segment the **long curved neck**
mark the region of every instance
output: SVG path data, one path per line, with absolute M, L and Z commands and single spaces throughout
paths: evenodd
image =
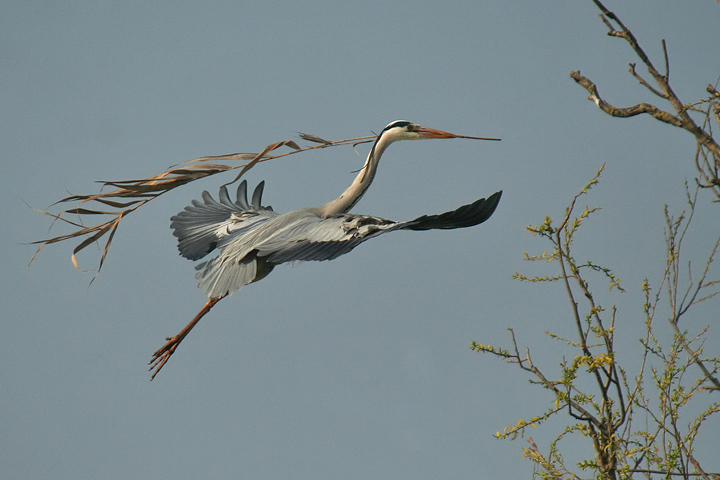
M 320 209 L 321 216 L 325 217 L 348 212 L 362 197 L 374 179 L 381 156 L 387 148 L 394 140 L 384 135 L 382 133 L 373 146 L 369 154 L 363 167 L 351 185 L 336 199 L 323 205 Z

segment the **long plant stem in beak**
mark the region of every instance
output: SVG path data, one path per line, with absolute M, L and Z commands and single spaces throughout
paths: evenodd
M 481 140 L 495 141 L 499 141 L 502 139 L 498 138 L 480 137 L 459 135 L 439 130 L 423 127 L 418 128 L 418 133 L 422 136 L 428 138 L 459 138 Z

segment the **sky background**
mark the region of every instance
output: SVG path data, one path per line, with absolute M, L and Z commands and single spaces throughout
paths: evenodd
M 387 478 L 530 478 L 533 464 L 521 458 L 525 440 L 497 441 L 492 434 L 510 424 L 543 412 L 553 400 L 511 365 L 470 351 L 471 341 L 508 346 L 510 326 L 541 366 L 554 373 L 565 350 L 542 332 L 572 333 L 568 304 L 560 285 L 527 285 L 511 279 L 517 270 L 528 275 L 554 274 L 553 265 L 524 263 L 524 252 L 540 253 L 550 247 L 523 230 L 548 215 L 558 220 L 575 193 L 605 164 L 602 181 L 581 203 L 604 207 L 578 236 L 576 255 L 613 268 L 628 293 L 611 295 L 600 277 L 595 288 L 603 305 L 618 304 L 618 343 L 635 350 L 642 331 L 642 278 L 658 279 L 664 266 L 663 205 L 678 213 L 684 206 L 684 180 L 694 181 L 694 138 L 646 116 L 616 120 L 600 112 L 568 74 L 578 69 L 596 83 L 605 99 L 618 106 L 657 101 L 627 73 L 627 63 L 638 61 L 624 41 L 608 37 L 592 1 L 307 2 L 5 2 L 0 17 L 0 141 L 4 171 L 0 179 L 0 221 L 3 226 L 0 355 L 0 479 Z M 97 192 L 96 180 L 139 179 L 199 156 L 256 151 L 275 141 L 296 139 L 299 130 L 333 140 L 367 135 L 399 118 L 459 134 L 502 137 L 502 142 L 447 140 L 398 143 L 386 152 L 374 184 L 353 211 L 400 220 L 449 210 L 504 189 L 497 213 L 483 226 L 453 231 L 393 233 L 367 243 L 336 261 L 277 267 L 271 276 L 219 303 L 185 341 L 153 383 L 146 369 L 151 354 L 193 317 L 206 300 L 197 287 L 192 263 L 178 256 L 168 220 L 206 189 L 212 192 L 233 177 L 216 176 L 172 191 L 124 220 L 99 278 L 75 270 L 69 260 L 74 243 L 49 246 L 28 266 L 35 248 L 26 243 L 65 232 L 36 211 L 69 194 Z M 720 3 L 705 2 L 608 2 L 660 66 L 662 37 L 668 41 L 672 86 L 685 102 L 697 101 L 720 74 Z M 322 204 L 338 196 L 349 185 L 368 151 L 361 146 L 328 149 L 261 164 L 246 176 L 251 185 L 266 179 L 265 202 L 282 211 Z M 718 234 L 717 208 L 703 200 L 687 257 L 699 263 Z M 708 307 L 687 321 L 692 332 L 714 323 L 708 345 L 718 345 L 717 312 Z M 544 451 L 561 424 L 552 423 L 532 435 Z M 97 251 L 78 257 L 85 270 L 97 267 Z M 566 446 L 579 455 L 590 446 L 578 440 Z M 717 420 L 704 438 L 717 446 Z

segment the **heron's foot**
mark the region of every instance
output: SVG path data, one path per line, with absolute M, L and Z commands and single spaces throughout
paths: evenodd
M 148 371 L 152 371 L 151 381 L 155 377 L 167 362 L 182 341 L 190 332 L 203 316 L 208 313 L 213 306 L 225 296 L 210 298 L 200 311 L 176 336 L 170 337 L 166 337 L 167 343 L 153 354 L 152 358 L 149 363 L 150 367 Z
M 155 352 L 149 364 L 150 366 L 149 371 L 153 371 L 151 378 L 153 380 L 170 358 L 183 338 L 176 336 L 174 337 L 166 337 L 167 343 Z

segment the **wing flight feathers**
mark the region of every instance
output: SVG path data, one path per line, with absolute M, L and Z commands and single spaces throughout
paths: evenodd
M 436 215 L 425 215 L 406 222 L 398 222 L 377 217 L 352 214 L 346 214 L 323 219 L 309 219 L 306 223 L 298 225 L 293 232 L 279 237 L 274 241 L 264 242 L 256 247 L 260 256 L 273 263 L 282 263 L 294 261 L 314 261 L 331 260 L 347 253 L 366 240 L 394 230 L 416 230 L 451 229 L 475 226 L 487 220 L 494 213 L 502 194 L 501 190 L 487 198 L 480 199 L 470 204 L 462 206 L 455 210 Z
M 229 234 L 229 227 L 233 226 L 242 221 L 242 213 L 253 212 L 255 216 L 272 212 L 272 208 L 261 205 L 264 182 L 260 183 L 253 194 L 252 205 L 247 202 L 247 182 L 243 180 L 238 187 L 235 202 L 231 200 L 226 187 L 221 187 L 219 194 L 219 203 L 206 191 L 202 192 L 202 201 L 193 200 L 192 204 L 171 218 L 171 226 L 173 233 L 178 239 L 178 248 L 182 256 L 192 260 L 198 260 L 212 251 L 217 245 L 218 241 Z
M 475 226 L 485 221 L 494 213 L 503 192 L 497 192 L 489 197 L 441 214 L 425 215 L 406 222 L 399 222 L 378 217 L 353 214 L 343 214 L 323 218 L 317 208 L 302 209 L 279 215 L 261 206 L 263 184 L 258 185 L 253 194 L 252 204 L 247 204 L 245 182 L 238 187 L 238 200 L 231 206 L 227 205 L 226 193 L 220 192 L 220 202 L 216 202 L 208 193 L 203 193 L 204 203 L 196 201 L 172 219 L 181 253 L 188 258 L 199 259 L 217 247 L 219 255 L 196 266 L 201 289 L 211 298 L 227 295 L 264 276 L 276 265 L 287 262 L 332 260 L 349 252 L 365 241 L 390 231 L 407 230 L 453 229 Z M 246 206 L 250 209 L 237 210 Z
M 486 199 L 480 199 L 473 203 L 462 206 L 455 210 L 436 215 L 424 215 L 406 223 L 401 229 L 416 230 L 451 229 L 469 227 L 477 225 L 487 220 L 494 212 L 501 198 L 502 190 L 495 193 Z
M 256 210 L 260 210 L 263 208 L 261 205 L 262 196 L 264 188 L 264 181 L 261 181 L 256 187 L 253 193 L 252 200 L 252 209 Z

